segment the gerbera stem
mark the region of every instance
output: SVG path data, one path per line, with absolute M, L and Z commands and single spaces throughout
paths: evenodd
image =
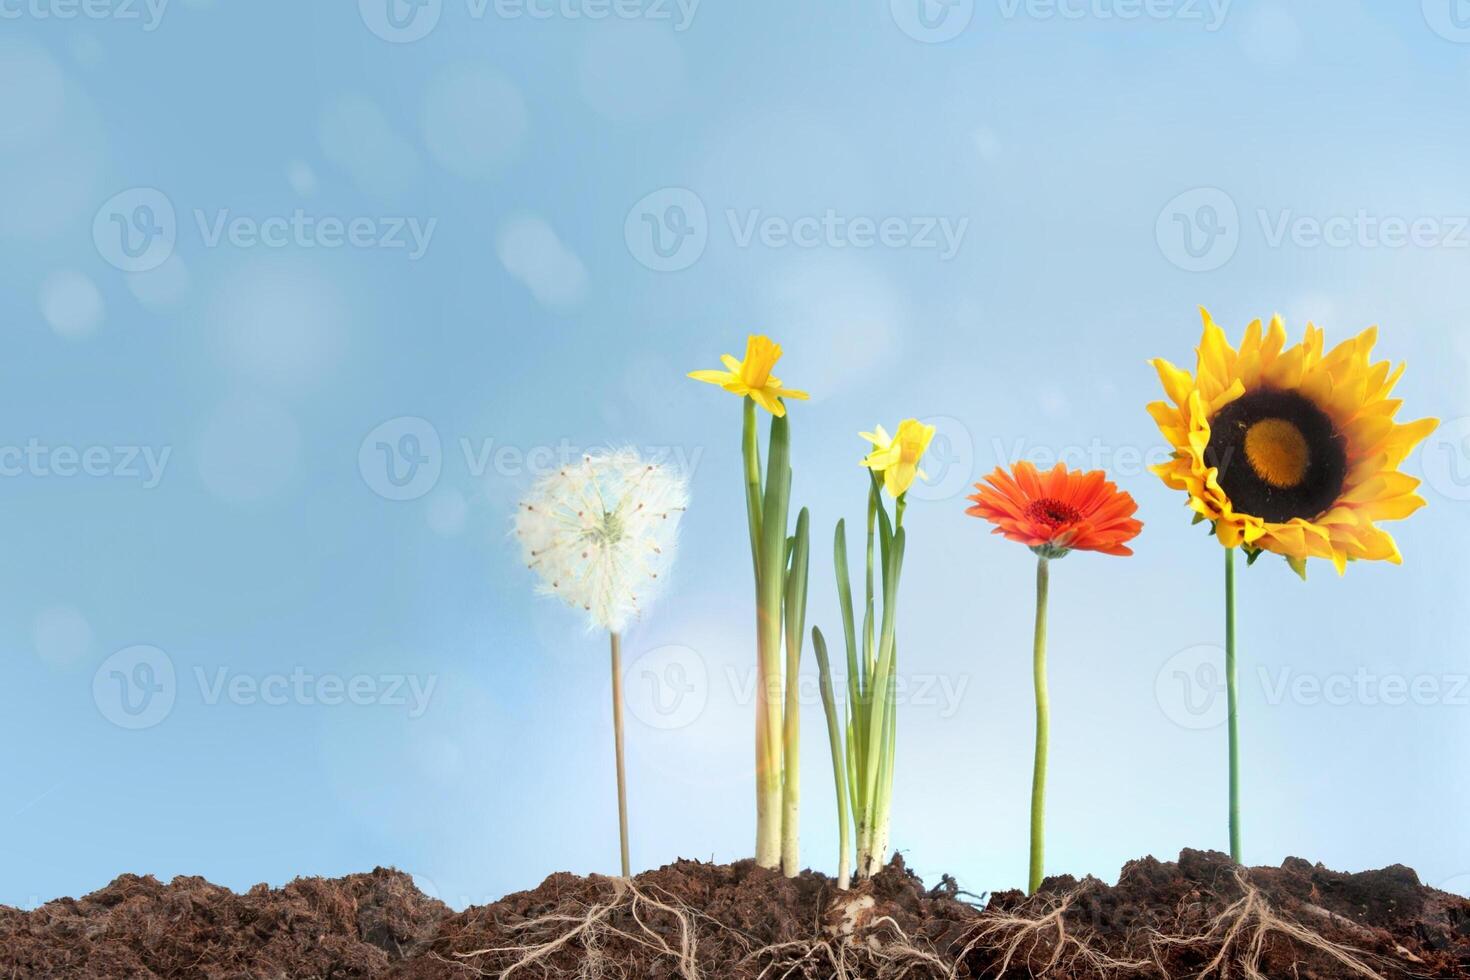
M 1233 862 L 1240 864 L 1242 855 L 1240 832 L 1239 784 L 1239 739 L 1236 640 L 1234 548 L 1226 548 L 1225 577 L 1226 671 L 1229 756 L 1229 825 L 1230 851 Z
M 1049 583 L 1049 560 L 1045 557 L 1038 557 L 1036 586 L 1036 610 L 1033 657 L 1036 716 L 1036 737 L 1031 804 L 1030 857 L 1028 894 L 1035 894 L 1043 879 L 1044 859 L 1044 823 L 1045 789 L 1049 734 L 1049 702 L 1046 673 L 1046 624 Z
M 624 753 L 624 722 L 620 638 L 617 632 L 610 632 L 613 712 L 615 737 L 616 774 L 618 801 L 621 871 L 623 878 L 630 878 L 629 842 Z

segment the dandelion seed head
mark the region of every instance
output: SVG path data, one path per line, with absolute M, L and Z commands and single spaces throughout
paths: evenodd
M 670 465 L 645 461 L 634 449 L 622 449 L 584 456 L 581 461 L 543 477 L 533 486 L 516 511 L 514 533 L 521 542 L 525 562 L 540 577 L 539 593 L 553 595 L 588 614 L 590 627 L 619 632 L 645 612 L 663 586 L 675 555 L 679 520 L 688 503 L 687 480 Z

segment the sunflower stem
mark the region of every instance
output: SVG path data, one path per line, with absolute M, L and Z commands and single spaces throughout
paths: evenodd
M 1033 653 L 1033 662 L 1036 714 L 1035 751 L 1031 802 L 1030 855 L 1028 894 L 1035 894 L 1044 877 L 1044 820 L 1046 775 L 1049 735 L 1049 702 L 1046 673 L 1046 625 L 1049 584 L 1049 558 L 1038 556 L 1036 585 L 1036 611 Z
M 1226 672 L 1229 756 L 1229 832 L 1231 857 L 1236 864 L 1241 863 L 1242 855 L 1240 832 L 1239 779 L 1238 674 L 1236 648 L 1235 583 L 1234 548 L 1226 548 L 1225 575 Z
M 624 752 L 624 722 L 620 635 L 613 631 L 610 635 L 613 713 L 619 824 L 621 871 L 622 877 L 630 878 L 629 840 Z

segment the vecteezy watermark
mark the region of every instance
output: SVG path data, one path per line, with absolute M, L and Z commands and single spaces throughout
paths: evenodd
M 632 715 L 650 728 L 667 731 L 685 728 L 699 718 L 706 708 L 710 692 L 709 673 L 703 658 L 695 651 L 685 646 L 665 645 L 650 650 L 633 659 L 625 668 L 623 688 L 627 705 Z
M 1455 673 L 1406 675 L 1395 673 L 1382 674 L 1361 666 L 1350 674 L 1340 672 L 1321 675 L 1297 671 L 1287 666 L 1273 669 L 1261 665 L 1256 672 L 1267 705 L 1276 706 L 1286 703 L 1305 706 L 1435 706 L 1470 707 L 1470 674 Z
M 969 428 L 959 419 L 948 416 L 928 416 L 918 421 L 935 427 L 935 434 L 924 457 L 922 469 L 924 475 L 912 484 L 907 494 L 915 499 L 930 501 L 948 500 L 967 490 L 974 475 L 975 459 L 975 444 Z
M 481 21 L 490 15 L 500 20 L 575 21 L 633 20 L 670 23 L 674 31 L 682 32 L 690 28 L 701 0 L 447 0 L 463 6 L 465 15 L 472 21 Z M 446 0 L 357 0 L 363 24 L 376 36 L 391 43 L 411 43 L 427 37 L 440 23 Z
M 1233 0 L 997 0 L 1003 18 L 1009 20 L 1018 19 L 1080 21 L 1085 20 L 1131 22 L 1144 20 L 1198 23 L 1207 31 L 1213 33 L 1223 28 Z
M 1413 216 L 1375 213 L 1363 207 L 1337 214 L 1304 214 L 1290 208 L 1274 209 L 1258 208 L 1254 211 L 1263 244 L 1269 248 L 1395 250 L 1406 249 L 1470 249 L 1470 215 L 1441 214 Z M 1243 223 L 1236 202 L 1227 192 L 1215 187 L 1199 187 L 1184 192 L 1167 203 L 1156 220 L 1155 235 L 1160 251 L 1171 263 L 1188 272 L 1206 272 L 1221 268 L 1234 257 L 1242 239 Z
M 1445 422 L 1427 438 L 1421 449 L 1421 467 L 1426 483 L 1445 498 L 1456 501 L 1470 501 L 1470 417 L 1463 417 Z
M 975 0 L 890 0 L 890 14 L 895 24 L 908 36 L 923 43 L 943 43 L 957 37 L 968 27 L 974 16 Z
M 1239 245 L 1241 229 L 1238 210 L 1232 198 L 1221 189 L 1203 186 L 1181 193 L 1166 204 L 1156 219 L 1155 235 L 1158 246 L 1165 257 L 1177 267 L 1189 272 L 1205 272 L 1221 268 L 1233 258 Z
M 1273 249 L 1288 243 L 1298 248 L 1370 249 L 1437 248 L 1462 249 L 1470 248 L 1470 215 L 1455 215 L 1410 217 L 1374 215 L 1365 209 L 1359 209 L 1352 214 L 1322 216 L 1298 214 L 1289 208 L 1273 212 L 1258 208 L 1257 215 L 1266 244 Z
M 1286 704 L 1308 707 L 1325 706 L 1335 707 L 1470 706 L 1470 673 L 1415 674 L 1381 673 L 1362 666 L 1351 672 L 1320 674 L 1299 671 L 1289 667 L 1260 666 L 1251 675 L 1242 674 L 1242 684 L 1254 679 L 1260 702 L 1273 708 Z M 1226 722 L 1227 696 L 1224 650 L 1216 644 L 1201 644 L 1176 652 L 1160 667 L 1155 680 L 1155 699 L 1166 718 L 1185 730 L 1215 729 Z
M 755 247 L 770 249 L 874 249 L 934 251 L 942 262 L 955 258 L 961 248 L 971 220 L 966 216 L 848 214 L 831 207 L 799 215 L 774 214 L 757 207 L 723 209 L 723 224 L 734 247 L 744 249 Z M 694 264 L 703 255 L 712 230 L 705 203 L 693 190 L 681 187 L 665 187 L 642 197 L 628 212 L 624 225 L 625 242 L 631 255 L 643 266 L 658 272 L 680 271 Z
M 195 665 L 193 675 L 201 704 L 210 707 L 226 704 L 244 707 L 297 705 L 309 707 L 366 706 L 405 708 L 408 719 L 419 719 L 428 709 L 438 682 L 437 675 L 382 673 L 337 674 L 313 672 L 299 666 L 288 672 L 248 674 L 220 666 L 211 671 Z M 163 722 L 174 710 L 181 690 L 174 663 L 169 654 L 151 645 L 136 645 L 121 650 L 108 657 L 95 672 L 92 685 L 94 702 L 104 719 L 119 727 L 132 730 L 151 728 Z
M 0 20 L 73 21 L 77 20 L 110 21 L 138 24 L 144 32 L 152 32 L 158 28 L 167 9 L 170 0 L 0 0 Z
M 629 663 L 624 672 L 625 699 L 631 714 L 650 728 L 665 730 L 683 729 L 697 722 L 705 711 L 717 686 L 722 698 L 738 706 L 753 706 L 760 692 L 756 669 L 728 666 L 713 675 L 700 654 L 687 646 L 665 645 L 645 652 Z M 933 673 L 910 674 L 898 673 L 893 681 L 896 702 L 921 711 L 930 711 L 941 720 L 956 716 L 970 685 L 970 675 Z M 822 705 L 819 675 L 805 672 L 798 679 L 796 691 L 800 705 L 818 709 Z M 835 673 L 832 679 L 834 697 L 840 712 L 849 699 L 847 676 Z
M 204 705 L 212 706 L 224 702 L 241 706 L 265 705 L 272 706 L 298 705 L 335 707 L 340 705 L 406 707 L 408 719 L 419 719 L 427 710 L 438 681 L 437 675 L 392 674 L 357 674 L 346 676 L 331 673 L 317 674 L 298 666 L 289 673 L 244 674 L 220 666 L 211 673 L 195 665 L 194 674 Z
M 92 687 L 94 703 L 104 718 L 118 727 L 133 730 L 150 728 L 162 722 L 172 711 L 177 695 L 176 673 L 171 658 L 156 646 L 136 645 L 118 651 L 103 661 L 94 674 Z
M 1058 463 L 1066 464 L 1071 469 L 1094 470 L 1106 470 L 1115 478 L 1140 476 L 1149 472 L 1149 467 L 1167 462 L 1173 455 L 1175 449 L 1162 443 L 1148 446 L 1115 445 L 1094 437 L 1089 443 L 1060 446 L 1029 445 L 1024 438 L 1018 438 L 1008 445 L 998 438 L 992 440 L 992 449 L 995 458 L 1011 464 L 1024 460 L 1043 470 L 1050 469 Z
M 1205 730 L 1217 727 L 1225 722 L 1227 704 L 1224 668 L 1225 652 L 1221 647 L 1209 644 L 1200 644 L 1183 649 L 1174 654 L 1160 667 L 1155 680 L 1155 699 L 1164 715 L 1179 727 L 1190 730 Z
M 422 258 L 429 247 L 439 219 L 404 216 L 356 216 L 316 215 L 298 207 L 289 213 L 262 216 L 237 214 L 228 208 L 195 209 L 191 213 L 192 225 L 203 248 L 266 249 L 341 249 L 403 251 L 410 262 Z M 105 261 L 124 272 L 137 273 L 156 269 L 174 253 L 180 232 L 177 213 L 171 200 L 160 189 L 140 187 L 116 193 L 98 209 L 93 222 L 93 243 Z
M 444 442 L 434 424 L 418 416 L 403 416 L 384 421 L 369 432 L 360 445 L 358 456 L 359 472 L 365 484 L 377 495 L 396 502 L 422 498 L 437 485 L 445 464 Z M 512 479 L 543 476 L 581 460 L 586 455 L 606 452 L 607 446 L 582 447 L 565 438 L 554 444 L 523 445 L 501 442 L 492 437 L 459 436 L 454 444 L 466 474 L 475 480 L 493 476 Z M 665 446 L 638 446 L 643 459 L 672 466 L 691 478 L 703 457 L 703 447 Z
M 82 477 L 99 479 L 106 478 L 138 481 L 143 489 L 154 489 L 161 483 L 172 453 L 172 446 L 104 445 L 73 446 L 69 445 L 50 446 L 33 437 L 23 445 L 0 446 L 0 478 L 68 479 Z
M 1452 42 L 1470 44 L 1470 0 L 1421 0 L 1421 8 L 1426 22 L 1435 33 Z

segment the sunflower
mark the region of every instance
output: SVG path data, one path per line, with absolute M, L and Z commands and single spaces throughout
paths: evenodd
M 1119 557 L 1133 554 L 1125 543 L 1139 534 L 1143 524 L 1132 517 L 1138 507 L 1130 494 L 1118 490 L 1103 471 L 1080 472 L 1068 470 L 1062 463 L 1043 475 L 1030 462 L 1020 461 L 1008 473 L 997 467 L 968 499 L 975 503 L 965 513 L 988 520 L 996 526 L 993 532 L 1026 545 L 1043 558 L 1061 557 L 1073 550 L 1091 550 Z
M 1404 519 L 1426 503 L 1415 491 L 1420 481 L 1398 471 L 1408 454 L 1438 426 L 1434 418 L 1399 424 L 1394 418 L 1402 403 L 1390 395 L 1405 368 L 1370 359 L 1377 328 L 1370 328 L 1324 353 L 1324 332 L 1308 323 L 1304 342 L 1288 348 L 1282 319 L 1276 315 L 1263 333 L 1260 321 L 1251 323 L 1237 351 L 1203 308 L 1204 331 L 1194 376 L 1162 359 L 1152 360 L 1170 400 L 1152 403 L 1147 408 L 1175 451 L 1170 461 L 1151 468 L 1169 487 L 1186 491 L 1199 520 L 1210 520 L 1220 543 L 1229 549 L 1242 545 L 1252 559 L 1263 550 L 1283 555 L 1300 576 L 1309 557 L 1332 559 L 1340 575 L 1352 559 L 1402 561 L 1395 540 L 1375 522 Z
M 786 412 L 782 398 L 809 399 L 807 392 L 783 388 L 781 380 L 770 374 L 783 353 L 782 347 L 765 335 L 749 335 L 744 360 L 738 360 L 730 354 L 722 355 L 721 360 L 727 370 L 700 370 L 689 372 L 688 377 L 703 382 L 719 385 L 727 391 L 743 397 L 748 396 L 774 416 L 783 418 Z

